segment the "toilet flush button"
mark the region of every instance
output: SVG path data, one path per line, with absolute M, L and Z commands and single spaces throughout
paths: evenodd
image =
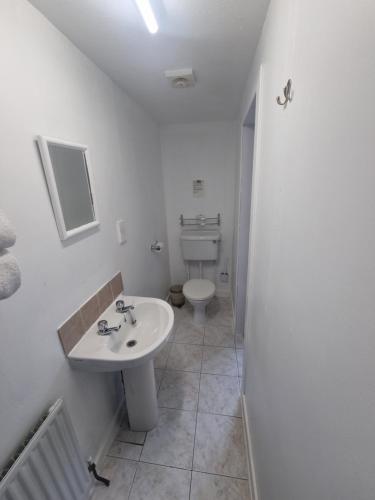
M 117 220 L 116 223 L 116 227 L 118 242 L 121 245 L 125 243 L 126 243 L 127 239 L 126 238 L 126 228 L 125 221 L 123 220 Z

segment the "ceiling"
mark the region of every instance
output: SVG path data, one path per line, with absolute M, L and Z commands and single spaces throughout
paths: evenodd
M 261 31 L 269 0 L 151 0 L 160 28 L 158 34 L 150 35 L 146 28 L 133 0 L 30 0 L 48 19 L 134 99 L 153 115 L 156 120 L 162 123 L 169 123 L 235 119 L 238 115 L 240 104 L 251 62 Z M 173 89 L 164 76 L 165 69 L 194 68 L 197 80 L 196 87 L 184 89 Z

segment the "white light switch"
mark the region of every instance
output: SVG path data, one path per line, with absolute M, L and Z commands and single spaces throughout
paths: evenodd
M 123 220 L 120 220 L 116 221 L 116 226 L 118 242 L 121 245 L 125 243 L 126 243 L 126 228 L 125 221 Z

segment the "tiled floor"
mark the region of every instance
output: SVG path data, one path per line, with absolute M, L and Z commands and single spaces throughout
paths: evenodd
M 209 307 L 207 324 L 203 329 L 192 325 L 192 311 L 189 305 L 175 311 L 175 327 L 169 342 L 155 360 L 155 376 L 158 393 L 159 413 L 158 427 L 147 433 L 130 431 L 124 423 L 99 471 L 112 481 L 109 489 L 98 484 L 92 500 L 249 500 L 246 462 L 240 404 L 240 378 L 242 374 L 243 342 L 233 334 L 231 305 L 227 299 L 214 299 Z

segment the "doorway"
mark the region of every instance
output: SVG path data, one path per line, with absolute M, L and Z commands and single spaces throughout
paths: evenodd
M 251 322 L 248 299 L 252 289 L 252 281 L 251 277 L 256 247 L 255 237 L 259 175 L 259 168 L 261 148 L 262 116 L 262 103 L 263 69 L 261 65 L 253 90 L 249 95 L 247 111 L 243 115 L 241 134 L 241 157 L 239 181 L 239 197 L 236 248 L 235 254 L 236 258 L 236 273 L 234 294 L 235 304 L 234 310 L 235 330 L 237 338 L 243 336 L 244 348 L 242 383 L 242 393 L 246 394 L 246 377 L 249 345 L 251 334 L 250 328 Z
M 237 248 L 237 259 L 235 301 L 235 329 L 236 335 L 244 336 L 245 329 L 247 288 L 249 261 L 250 227 L 252 200 L 253 175 L 255 138 L 255 124 L 257 100 L 257 96 L 255 95 L 242 127 L 241 164 L 239 186 L 239 206 L 238 225 Z

